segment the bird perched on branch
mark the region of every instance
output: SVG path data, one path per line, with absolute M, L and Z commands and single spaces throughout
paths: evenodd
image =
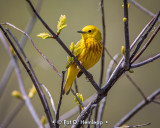
M 72 43 L 71 42 L 70 48 L 71 52 L 76 56 L 79 61 L 84 67 L 87 70 L 96 64 L 99 60 L 102 54 L 102 50 L 103 50 L 101 39 L 102 40 L 101 34 L 100 30 L 96 27 L 92 25 L 87 25 L 80 31 L 77 32 L 82 34 L 82 39 L 75 45 Z M 80 69 L 77 65 L 73 60 L 73 58 L 69 57 L 67 57 L 68 61 L 67 62 L 66 68 L 68 68 L 68 73 L 65 84 L 64 88 L 63 93 L 68 94 L 72 85 L 73 81 L 75 80 L 76 76 L 79 77 L 81 76 L 83 72 Z

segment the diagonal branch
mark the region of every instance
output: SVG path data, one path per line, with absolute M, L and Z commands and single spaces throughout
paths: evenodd
M 28 109 L 32 116 L 39 128 L 43 128 L 41 123 L 35 110 L 29 98 L 26 93 L 26 91 L 25 91 L 23 82 L 22 77 L 20 72 L 19 67 L 17 63 L 9 49 L 9 47 L 6 41 L 3 42 L 3 43 L 7 51 L 8 52 L 11 59 L 14 65 L 16 74 L 17 76 L 18 81 L 19 85 L 19 87 L 23 96 L 25 103 Z M 4 38 L 3 36 L 2 38 Z M 3 32 L 3 29 L 2 30 Z
M 151 36 L 148 41 L 143 47 L 139 53 L 132 59 L 131 63 L 134 63 L 142 54 L 147 48 L 150 44 L 156 35 L 159 31 L 160 29 L 160 24 Z
M 0 124 L 0 128 L 6 128 L 11 124 L 9 123 L 13 123 L 12 122 L 16 117 L 22 108 L 25 104 L 24 100 L 22 100 L 15 106 L 17 107 L 13 108 L 13 110 L 7 118 L 8 119 L 3 120 L 5 121 Z
M 33 67 L 29 67 L 28 69 L 28 67 L 25 63 L 18 51 L 11 40 L 8 35 L 5 31 L 1 25 L 0 24 L 0 28 L 6 37 L 9 43 L 10 43 L 18 57 L 24 67 L 29 75 L 37 91 L 42 103 L 44 109 L 48 120 L 51 128 L 53 128 L 52 119 L 53 121 L 52 117 L 48 104 L 48 103 L 42 89 L 38 80 L 32 68 Z
M 160 53 L 146 60 L 136 64 L 131 65 L 131 68 L 136 68 L 147 64 L 154 61 L 155 60 L 159 58 L 160 58 Z
M 141 102 L 134 108 L 125 116 L 118 122 L 114 125 L 114 128 L 115 128 L 122 125 L 128 121 L 129 121 L 130 117 L 131 118 L 138 112 L 143 108 L 149 104 L 152 103 L 152 102 L 155 98 L 156 96 L 160 95 L 160 89 L 157 90 L 151 94 L 151 95 L 147 97 L 147 101 L 144 100 Z
M 101 102 L 98 112 L 97 122 L 100 122 L 102 119 L 103 113 L 104 115 L 104 110 L 106 103 L 107 97 L 104 97 Z M 107 82 L 112 72 L 113 67 L 114 63 L 114 59 L 115 61 L 119 56 L 119 54 L 116 54 L 110 62 L 110 63 L 107 70 L 106 78 L 106 82 Z M 99 128 L 100 126 L 100 124 L 97 124 L 96 127 Z
M 132 84 L 132 85 L 136 86 L 135 87 L 144 99 L 146 100 L 146 96 L 145 95 L 138 85 L 137 84 L 126 71 L 125 73 L 124 73 L 126 77 Z M 107 50 L 106 51 L 109 56 L 114 62 L 117 66 L 118 64 L 118 63 Z M 108 81 L 108 78 L 107 79 Z
M 139 59 L 137 58 L 141 55 L 137 55 L 137 57 L 135 57 L 136 54 L 140 48 L 142 44 L 147 37 L 149 33 L 152 29 L 157 21 L 159 16 L 160 16 L 160 10 L 155 17 L 154 17 L 152 22 L 152 20 L 148 23 L 150 23 L 148 27 L 148 31 L 147 29 L 145 33 L 144 31 L 144 35 L 141 36 L 141 39 L 140 39 L 138 44 L 137 45 L 130 58 L 132 64 L 136 59 Z M 152 34 L 151 39 L 149 43 L 151 42 L 151 41 L 157 33 L 159 30 L 157 30 L 160 28 L 156 28 L 158 29 L 154 32 L 154 34 Z M 140 54 L 142 54 L 141 52 Z
M 33 11 L 37 16 L 42 23 L 46 28 L 52 35 L 55 40 L 61 45 L 63 49 L 67 52 L 69 56 L 73 57 L 74 61 L 78 66 L 79 68 L 80 66 L 80 68 L 89 80 L 98 93 L 102 92 L 101 91 L 101 89 L 93 79 L 89 72 L 82 66 L 78 60 L 67 47 L 63 42 L 51 29 L 40 16 L 35 9 L 32 4 L 30 0 L 26 0 L 32 9 Z
M 78 101 L 83 108 L 85 108 L 84 104 L 82 102 L 78 96 L 76 94 L 72 88 L 71 91 Z
M 134 0 L 130 0 L 131 4 L 132 3 L 138 8 L 143 11 L 150 16 L 153 17 L 156 15 L 154 14 L 145 8 L 137 2 Z M 160 22 L 160 19 L 158 19 L 158 22 Z
M 1 97 L 1 96 L 4 91 L 3 91 L 8 80 L 13 70 L 13 65 L 12 61 L 10 61 L 6 70 L 5 71 L 5 72 L 0 82 L 0 99 Z M 30 20 L 25 30 L 25 31 L 28 35 L 31 31 L 33 27 L 35 22 L 36 22 L 36 16 L 34 13 Z M 22 49 L 24 47 L 27 40 L 27 38 L 24 34 L 21 38 L 20 42 Z M 43 0 L 38 0 L 37 4 L 36 9 L 39 11 L 42 1 Z
M 55 71 L 62 79 L 62 76 L 61 75 L 55 67 L 49 60 L 37 47 L 29 35 L 20 29 L 15 26 L 11 24 L 6 22 L 7 23 L 2 23 L 2 25 L 8 25 L 12 27 L 18 31 L 22 33 L 28 37 L 28 38 L 31 42 L 34 47 L 39 53 L 48 63 Z M 19 44 L 19 46 L 20 46 L 20 45 Z

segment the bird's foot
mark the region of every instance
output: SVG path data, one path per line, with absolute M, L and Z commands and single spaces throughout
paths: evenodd
M 89 73 L 89 77 L 87 77 L 85 78 L 89 80 L 89 81 L 93 80 L 93 75 L 92 74 L 88 72 Z
M 78 65 L 77 64 L 77 69 L 80 69 Z M 80 64 L 81 66 L 82 64 L 81 60 L 80 62 L 79 60 Z

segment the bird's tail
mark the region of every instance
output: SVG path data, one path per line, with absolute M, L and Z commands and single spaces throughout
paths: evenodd
M 68 73 L 67 77 L 63 91 L 63 95 L 64 94 L 68 95 L 73 82 L 75 79 L 77 75 L 79 70 L 78 71 L 77 66 L 72 64 L 68 69 Z

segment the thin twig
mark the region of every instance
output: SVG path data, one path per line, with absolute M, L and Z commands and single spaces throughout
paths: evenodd
M 138 8 L 150 16 L 153 17 L 156 15 L 154 14 L 145 8 L 137 2 L 134 0 L 130 0 L 131 4 L 132 3 Z M 160 19 L 158 19 L 158 22 L 160 22 Z
M 64 120 L 69 118 L 76 114 L 76 112 L 77 114 L 79 110 L 79 106 L 77 106 L 75 107 L 61 116 L 60 119 L 60 120 Z M 91 96 L 82 103 L 86 106 L 89 102 L 93 100 L 93 98 L 95 95 L 95 94 Z
M 151 94 L 151 95 L 147 97 L 147 101 L 144 100 L 141 102 L 127 114 L 118 122 L 114 125 L 114 128 L 121 126 L 131 119 L 133 116 L 143 108 L 149 104 L 152 103 L 152 102 L 156 96 L 158 96 L 160 93 L 160 89 L 157 90 Z
M 105 20 L 104 5 L 104 1 L 102 0 L 100 2 L 101 11 L 102 23 L 102 39 L 103 49 L 101 59 L 101 65 L 100 74 L 99 83 L 99 87 L 102 87 L 104 72 L 105 58 L 105 48 L 104 50 L 106 43 L 106 29 Z M 98 103 L 95 109 L 94 119 L 96 122 L 97 118 L 99 105 Z M 96 128 L 96 125 L 95 126 Z
M 153 101 L 152 102 L 160 105 L 160 102 L 155 100 Z
M 3 122 L 2 123 L 0 126 L 0 128 L 7 128 L 12 122 L 16 117 L 24 105 L 25 104 L 24 100 L 21 100 L 16 106 L 13 110 L 9 115 L 9 117 L 7 117 L 7 119 Z
M 10 43 L 18 57 L 24 67 L 29 75 L 33 83 L 34 84 L 40 98 L 46 114 L 48 120 L 51 128 L 53 128 L 52 119 L 53 121 L 51 114 L 48 104 L 48 103 L 44 94 L 41 87 L 39 82 L 31 66 L 29 69 L 28 67 L 25 63 L 20 54 L 9 37 L 7 33 L 6 33 L 1 25 L 0 24 L 0 28 L 6 37 L 9 43 Z
M 58 122 L 59 118 L 59 114 L 62 101 L 63 92 L 63 88 L 64 82 L 65 71 L 62 71 L 62 76 L 61 89 L 59 100 L 56 114 L 56 118 L 55 122 L 56 124 L 56 128 L 59 128 L 59 123 Z
M 147 124 L 143 124 L 132 126 L 128 126 L 116 127 L 117 128 L 134 128 L 147 126 L 151 124 L 152 123 L 145 123 Z
M 128 0 L 123 0 L 124 6 L 124 18 L 126 18 L 126 21 L 124 21 L 124 27 L 125 41 L 125 55 L 124 66 L 125 70 L 129 70 L 130 66 L 130 58 L 129 60 L 130 56 L 130 49 L 129 34 L 129 27 L 128 23 L 129 19 L 128 14 Z
M 131 64 L 136 60 L 139 58 L 139 57 L 143 52 L 143 50 L 141 54 L 139 53 L 140 55 L 139 55 L 135 56 L 138 51 L 140 48 L 142 44 L 147 37 L 149 33 L 152 29 L 157 21 L 159 16 L 160 16 L 160 10 L 158 13 L 154 18 L 153 22 L 149 25 L 148 29 L 141 38 L 135 49 L 132 54 L 130 58 Z M 155 35 L 154 35 L 152 34 L 151 38 L 153 35 L 153 39 L 156 34 Z M 157 29 L 156 31 L 158 31 L 156 33 L 160 30 Z
M 131 50 L 133 48 L 142 36 L 151 25 L 155 20 L 155 17 L 153 17 L 149 22 L 149 24 L 148 22 L 146 26 L 145 26 L 137 37 L 131 45 L 130 48 Z
M 102 86 L 104 71 L 104 66 L 105 62 L 104 64 L 105 60 L 105 52 L 103 51 L 105 51 L 104 47 L 105 49 L 106 39 L 106 28 L 105 25 L 106 27 L 105 22 L 104 5 L 104 1 L 102 0 L 100 2 L 101 9 L 102 21 L 102 29 L 103 27 L 102 31 L 102 35 L 103 39 L 102 37 L 103 49 L 101 59 L 101 64 L 100 75 L 99 86 L 101 87 Z
M 20 89 L 24 99 L 26 105 L 28 109 L 34 120 L 39 128 L 43 128 L 43 127 L 38 117 L 37 113 L 36 113 L 34 108 L 29 98 L 26 93 L 25 88 L 24 90 L 24 86 L 21 75 L 18 64 L 17 63 L 9 49 L 9 47 L 6 41 L 4 42 L 3 43 L 6 49 L 10 56 L 10 57 L 13 62 L 15 69 L 19 85 Z M 0 26 L 3 32 L 4 32 L 4 29 Z
M 97 122 L 100 122 L 102 119 L 104 113 L 104 109 L 106 104 L 106 101 L 107 97 L 104 97 L 101 102 L 99 109 L 98 114 Z M 106 78 L 106 82 L 107 82 L 112 72 L 114 63 L 116 63 L 113 61 L 117 61 L 116 60 L 119 56 L 119 54 L 116 54 L 110 62 L 110 63 L 107 70 Z M 98 124 L 97 123 L 96 128 L 99 128 L 100 126 L 100 124 Z
M 7 68 L 6 69 L 4 74 L 1 80 L 0 85 L 0 99 L 1 97 L 1 96 L 4 91 L 3 91 L 5 87 L 5 85 L 6 85 L 11 74 L 13 70 L 13 66 L 14 68 L 12 61 L 10 61 Z M 30 20 L 27 26 L 26 27 L 25 31 L 28 35 L 30 33 L 33 27 L 36 20 L 36 16 L 34 13 Z M 24 35 L 21 37 L 20 44 L 22 48 L 24 47 L 26 42 L 28 38 Z M 42 1 L 43 0 L 38 0 L 36 7 L 37 11 L 39 11 Z
M 95 109 L 96 105 L 97 104 L 93 105 L 90 111 L 88 118 L 88 122 L 90 122 L 91 121 L 92 111 L 94 107 Z M 92 123 L 88 123 L 87 127 L 85 128 L 90 128 L 90 124 Z
M 133 86 L 134 84 L 134 86 L 138 91 L 144 99 L 145 100 L 147 100 L 145 94 L 144 93 L 137 84 L 130 76 L 131 75 L 128 75 L 125 71 L 125 74 L 127 78 L 132 84 Z
M 77 80 L 75 78 L 74 82 L 75 88 L 75 92 L 78 93 L 79 93 L 78 85 L 77 84 Z M 79 105 L 79 111 L 81 114 L 81 107 Z
M 160 58 L 160 53 L 146 60 L 136 64 L 132 64 L 131 67 L 132 68 L 136 68 L 147 64 L 154 61 L 155 60 L 159 58 Z
M 56 109 L 54 104 L 54 100 L 53 100 L 52 96 L 49 91 L 44 84 L 41 84 L 41 85 L 44 89 L 48 95 L 50 100 L 51 105 L 53 110 L 54 115 L 56 118 Z
M 29 35 L 17 27 L 11 24 L 6 22 L 7 23 L 2 23 L 2 25 L 8 25 L 12 27 L 25 35 L 26 35 L 31 42 L 34 47 L 39 53 L 48 63 L 55 71 L 62 79 L 62 76 L 61 75 L 55 67 L 43 53 L 38 49 L 33 41 Z
M 146 101 L 146 96 L 145 95 L 138 85 L 137 84 L 126 71 L 125 73 L 124 73 L 126 77 L 132 84 L 132 85 L 136 86 L 135 87 Z M 112 56 L 108 51 L 106 48 L 106 51 L 110 58 L 111 58 L 117 66 L 118 63 Z M 108 53 L 109 53 L 110 54 L 108 54 Z
M 14 36 L 9 29 L 6 29 L 7 31 L 16 43 L 19 49 L 19 50 L 22 54 L 26 61 L 26 62 L 29 66 L 30 68 L 31 66 L 30 62 L 29 62 L 27 57 L 24 52 L 22 48 Z M 50 101 L 53 111 L 55 118 L 56 116 L 56 111 L 53 99 L 50 93 L 47 88 L 46 88 L 44 84 L 41 84 L 41 85 L 47 93 L 50 99 Z
M 69 56 L 73 57 L 73 59 L 74 61 L 83 72 L 89 80 L 98 93 L 102 92 L 101 91 L 101 89 L 98 85 L 94 80 L 88 71 L 82 66 L 78 60 L 73 54 L 67 47 L 64 43 L 51 29 L 40 16 L 35 9 L 32 4 L 30 0 L 26 0 L 32 9 L 33 11 L 37 16 L 41 22 L 52 35 L 53 37 L 62 47 L 68 54 Z
M 147 48 L 150 44 L 159 31 L 160 29 L 160 24 L 151 36 L 147 42 L 143 47 L 139 53 L 133 58 L 131 63 L 134 63 L 142 54 Z

